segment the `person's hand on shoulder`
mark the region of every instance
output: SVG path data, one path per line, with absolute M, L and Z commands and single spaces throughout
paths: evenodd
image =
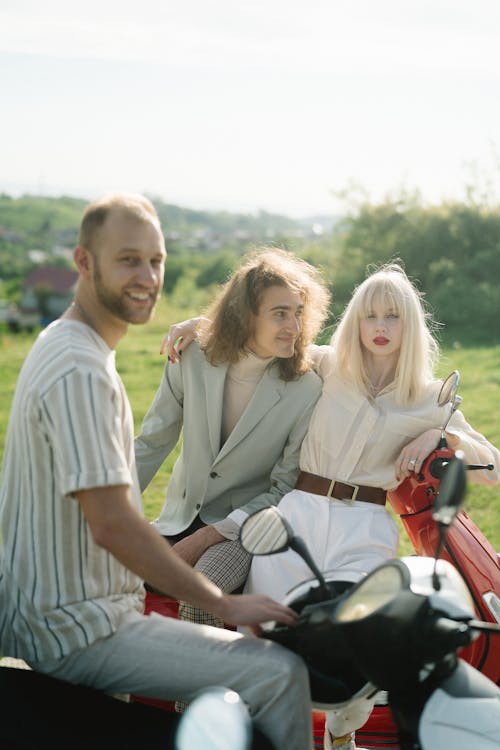
M 160 354 L 164 354 L 167 351 L 169 361 L 172 363 L 178 362 L 182 353 L 196 337 L 196 332 L 198 324 L 205 318 L 201 317 L 194 317 L 174 324 L 170 327 L 169 331 L 163 339 L 160 349 Z

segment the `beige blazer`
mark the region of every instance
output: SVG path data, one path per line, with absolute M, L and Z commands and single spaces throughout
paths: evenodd
M 188 527 L 198 514 L 205 523 L 215 523 L 240 510 L 249 515 L 265 505 L 278 503 L 282 496 L 294 487 L 298 475 L 300 446 L 307 430 L 312 411 L 321 391 L 322 380 L 312 370 L 290 383 L 280 379 L 277 367 L 273 364 L 265 372 L 250 402 L 224 445 L 221 447 L 221 422 L 224 386 L 228 365 L 211 366 L 197 344 L 193 343 L 183 354 L 181 363 L 172 365 L 167 363 L 161 383 L 154 400 L 143 421 L 140 435 L 135 440 L 136 461 L 141 490 L 145 489 L 163 462 L 175 446 L 183 430 L 182 450 L 174 466 L 166 492 L 166 499 L 156 525 L 163 535 L 176 534 Z M 239 524 L 242 520 L 242 513 L 235 513 L 233 517 Z

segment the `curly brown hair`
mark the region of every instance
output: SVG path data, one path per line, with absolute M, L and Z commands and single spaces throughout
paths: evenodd
M 293 379 L 310 369 L 311 364 L 307 349 L 319 332 L 326 318 L 330 301 L 330 294 L 320 275 L 318 269 L 291 253 L 275 247 L 262 247 L 249 254 L 240 266 L 231 276 L 205 313 L 205 317 L 198 326 L 198 338 L 210 364 L 215 365 L 223 362 L 236 363 L 240 357 L 253 333 L 254 317 L 258 314 L 263 292 L 273 286 L 281 286 L 301 295 L 304 305 L 300 332 L 295 343 L 293 356 L 277 360 L 281 378 L 286 381 Z

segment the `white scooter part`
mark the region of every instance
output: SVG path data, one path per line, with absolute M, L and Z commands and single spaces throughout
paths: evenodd
M 479 698 L 457 698 L 438 688 L 429 700 L 424 709 L 419 730 L 419 737 L 424 750 L 483 750 L 497 750 L 500 746 L 500 726 L 499 699 L 493 697 L 489 699 Z

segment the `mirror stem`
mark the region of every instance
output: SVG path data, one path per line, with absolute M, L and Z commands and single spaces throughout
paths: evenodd
M 303 541 L 300 537 L 294 536 L 290 542 L 290 548 L 297 552 L 307 564 L 318 580 L 322 589 L 325 593 L 329 593 L 327 585 L 323 575 L 317 566 Z
M 441 586 L 437 572 L 437 564 L 444 542 L 447 530 L 447 525 L 438 522 L 439 535 L 434 558 L 434 567 L 432 577 L 433 589 L 438 592 L 441 588 Z

